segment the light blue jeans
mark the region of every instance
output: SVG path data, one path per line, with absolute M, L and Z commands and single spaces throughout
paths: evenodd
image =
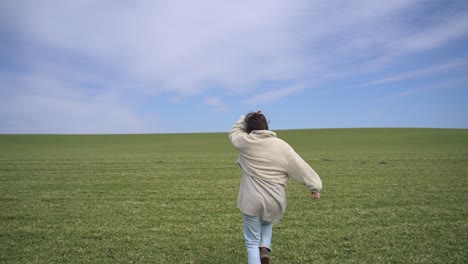
M 272 222 L 263 221 L 260 216 L 250 216 L 243 213 L 243 230 L 245 242 L 247 248 L 248 258 L 248 264 L 260 264 L 260 256 L 259 247 L 265 247 L 271 250 L 272 228 Z

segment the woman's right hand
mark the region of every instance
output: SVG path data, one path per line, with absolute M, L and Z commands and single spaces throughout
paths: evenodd
M 312 193 L 312 195 L 313 199 L 320 199 L 320 192 L 316 192 Z

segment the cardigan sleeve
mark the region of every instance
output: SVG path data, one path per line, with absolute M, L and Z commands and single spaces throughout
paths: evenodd
M 247 135 L 246 130 L 246 125 L 244 120 L 244 116 L 241 116 L 238 120 L 234 125 L 228 135 L 232 145 L 237 149 L 240 150 L 245 144 Z
M 301 184 L 306 186 L 311 192 L 319 192 L 322 188 L 322 182 L 318 174 L 314 171 L 310 165 L 306 162 L 290 147 L 288 154 L 288 161 L 287 172 L 288 176 L 289 176 L 297 181 Z

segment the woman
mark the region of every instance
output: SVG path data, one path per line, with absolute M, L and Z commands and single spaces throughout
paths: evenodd
M 229 133 L 230 142 L 240 152 L 236 162 L 242 171 L 242 177 L 238 200 L 238 207 L 243 214 L 243 231 L 248 254 L 248 264 L 269 263 L 271 249 L 272 225 L 280 221 L 286 209 L 286 201 L 285 186 L 290 177 L 304 185 L 310 190 L 314 199 L 319 199 L 322 186 L 321 180 L 317 173 L 284 141 L 276 137 L 276 133 L 268 130 L 268 123 L 264 115 L 259 110 L 240 117 Z

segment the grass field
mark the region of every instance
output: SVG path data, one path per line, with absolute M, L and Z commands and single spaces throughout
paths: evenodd
M 240 174 L 235 164 L 236 152 L 230 145 L 226 133 L 208 134 L 138 135 L 0 135 L 0 263 L 247 263 L 241 227 L 241 216 L 236 206 Z M 313 201 L 305 188 L 291 180 L 287 188 L 288 207 L 283 221 L 274 227 L 272 263 L 468 263 L 468 130 L 436 129 L 333 129 L 317 130 L 277 131 L 278 136 L 286 140 L 322 177 L 324 187 L 321 200 Z

